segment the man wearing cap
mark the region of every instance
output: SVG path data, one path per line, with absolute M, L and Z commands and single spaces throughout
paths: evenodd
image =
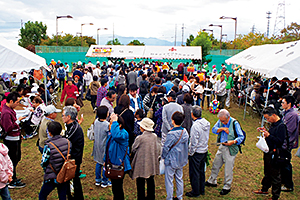
M 157 141 L 157 135 L 153 131 L 154 122 L 150 118 L 145 118 L 137 124 L 140 124 L 140 129 L 143 134 L 136 137 L 136 138 L 132 146 L 132 154 L 134 154 L 134 157 L 131 163 L 132 169 L 133 170 L 132 179 L 136 179 L 137 191 L 137 195 L 138 195 L 137 199 L 155 199 L 155 187 L 154 176 L 159 174 L 159 166 L 158 157 L 160 156 L 160 152 L 161 148 L 159 143 Z M 145 182 L 147 182 L 147 196 L 146 198 L 145 191 Z
M 176 101 L 179 105 L 180 105 L 184 104 L 184 100 L 183 99 L 185 94 L 190 92 L 190 87 L 188 85 L 184 85 L 182 88 L 182 94 L 178 95 Z
M 216 82 L 215 91 L 215 92 L 217 96 L 217 100 L 218 100 L 220 104 L 219 103 L 219 108 L 221 109 L 225 108 L 224 107 L 226 96 L 226 83 L 224 75 L 221 75 L 220 78 L 221 79 Z
M 173 91 L 171 91 L 167 96 L 168 102 L 169 102 L 168 104 L 163 106 L 162 115 L 162 121 L 163 121 L 161 130 L 162 134 L 162 138 L 161 140 L 162 146 L 163 146 L 166 139 L 166 136 L 169 131 L 173 128 L 172 119 L 172 115 L 177 111 L 181 112 L 182 113 L 184 112 L 182 106 L 175 102 L 176 98 L 176 93 Z
M 234 85 L 233 83 L 233 79 L 231 75 L 230 77 L 230 72 L 228 71 L 226 71 L 225 74 L 226 87 L 225 88 L 227 93 L 226 104 L 227 108 L 230 108 L 230 94 L 233 89 Z
M 50 105 L 44 108 L 45 115 L 42 120 L 40 124 L 38 132 L 39 134 L 39 145 L 38 147 L 40 152 L 43 153 L 44 145 L 46 140 L 50 138 L 50 136 L 47 130 L 47 127 L 48 123 L 55 120 L 57 116 L 57 113 L 62 111 L 60 109 L 56 109 L 54 105 Z

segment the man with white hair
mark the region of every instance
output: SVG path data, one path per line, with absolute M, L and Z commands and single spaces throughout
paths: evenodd
M 220 193 L 220 195 L 224 195 L 228 194 L 231 190 L 231 186 L 233 178 L 233 173 L 234 163 L 236 156 L 239 151 L 238 145 L 241 144 L 244 139 L 244 136 L 241 129 L 240 125 L 237 120 L 231 117 L 229 112 L 225 109 L 222 109 L 218 114 L 219 119 L 212 129 L 213 133 L 218 135 L 217 140 L 217 145 L 221 145 L 220 146 L 215 156 L 212 168 L 210 178 L 206 181 L 205 185 L 209 187 L 217 187 L 217 178 L 219 171 L 223 164 L 225 164 L 224 177 L 224 184 L 223 188 Z M 236 133 L 238 137 L 235 137 L 235 131 Z

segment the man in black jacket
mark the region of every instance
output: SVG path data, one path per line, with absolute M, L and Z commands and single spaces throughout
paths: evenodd
M 273 151 L 279 149 L 281 150 L 286 137 L 287 131 L 286 126 L 277 114 L 274 108 L 268 107 L 262 112 L 266 120 L 272 124 L 268 132 L 264 127 L 259 127 L 258 130 L 264 133 L 267 144 L 269 148 L 269 152 L 264 154 L 264 177 L 262 181 L 262 189 L 254 192 L 255 194 L 264 195 L 268 195 L 268 189 L 272 186 L 272 199 L 275 200 L 279 199 L 280 194 L 281 190 L 281 183 L 280 164 L 276 162 L 273 158 L 277 157 L 273 155 Z
M 65 133 L 66 138 L 72 143 L 71 154 L 71 159 L 75 159 L 75 163 L 77 166 L 74 179 L 73 178 L 74 194 L 74 198 L 72 198 L 70 192 L 68 192 L 68 199 L 75 199 L 82 200 L 84 199 L 83 195 L 82 188 L 79 176 L 80 176 L 80 165 L 82 162 L 84 143 L 84 136 L 83 131 L 76 119 L 77 115 L 77 111 L 75 107 L 71 106 L 65 106 L 63 110 L 62 116 L 63 122 L 67 124 L 66 125 L 67 129 Z

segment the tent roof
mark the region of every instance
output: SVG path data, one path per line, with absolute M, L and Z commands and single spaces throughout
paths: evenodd
M 28 71 L 32 69 L 38 69 L 41 67 L 45 67 L 47 70 L 46 60 L 43 58 L 18 45 L 10 42 L 4 38 L 0 37 L 0 73 L 8 73 L 24 71 Z
M 201 46 L 193 47 L 181 47 L 174 46 L 176 47 L 168 46 L 132 46 L 110 45 L 91 45 L 86 55 L 88 57 L 102 57 L 125 58 L 137 58 L 160 59 L 195 59 L 202 60 Z
M 237 64 L 242 66 L 242 68 L 255 71 L 263 74 L 267 76 L 267 77 L 271 77 L 275 76 L 279 79 L 286 77 L 292 80 L 298 78 L 300 78 L 300 74 L 299 70 L 300 66 L 300 41 L 291 42 L 282 44 L 270 44 L 258 46 L 253 46 L 241 52 L 230 58 L 225 61 L 228 64 Z

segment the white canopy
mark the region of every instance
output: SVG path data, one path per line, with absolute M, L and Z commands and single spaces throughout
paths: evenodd
M 28 71 L 32 69 L 40 69 L 40 67 L 48 68 L 46 64 L 46 60 L 43 58 L 18 45 L 10 42 L 4 38 L 0 37 L 0 73 L 10 73 L 15 72 Z
M 286 77 L 293 80 L 300 77 L 300 41 L 291 42 L 282 44 L 270 44 L 258 46 L 253 46 L 241 52 L 230 58 L 225 61 L 228 64 L 236 64 L 241 65 L 243 69 L 253 70 L 253 71 L 261 73 L 268 77 L 272 77 L 275 76 L 279 79 Z
M 129 59 L 134 58 L 138 58 L 159 59 L 193 59 L 198 60 L 202 59 L 201 46 L 186 47 L 158 46 L 132 46 L 110 45 L 91 45 L 85 57 L 103 57 L 124 58 Z

